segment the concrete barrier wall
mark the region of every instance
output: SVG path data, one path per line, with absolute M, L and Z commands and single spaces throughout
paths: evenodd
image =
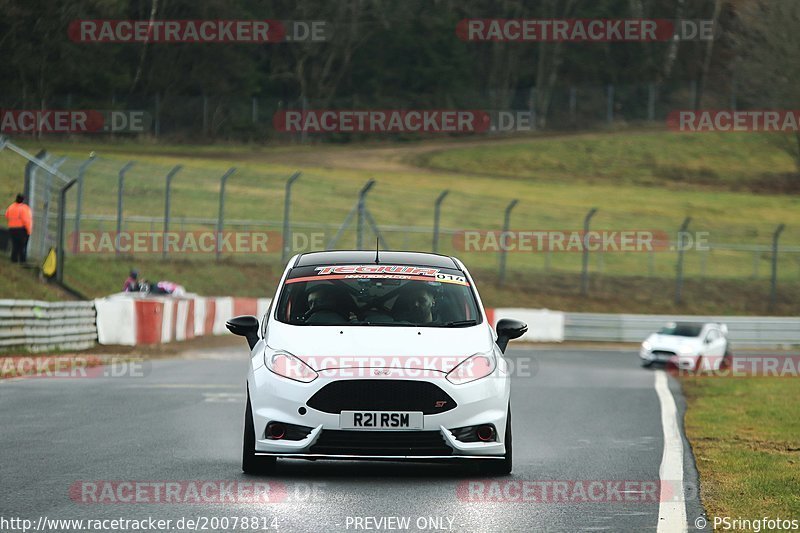
M 42 351 L 57 349 L 85 349 L 97 343 L 107 345 L 152 345 L 190 339 L 201 336 L 228 334 L 224 323 L 233 316 L 251 314 L 261 317 L 268 311 L 271 302 L 269 298 L 209 297 L 190 295 L 180 297 L 165 297 L 143 296 L 137 293 L 122 293 L 90 302 L 44 302 L 28 300 L 0 300 L 0 350 L 19 349 Z M 728 324 L 730 341 L 736 346 L 777 347 L 800 345 L 800 317 L 745 317 L 611 314 L 562 312 L 543 309 L 511 308 L 486 308 L 487 316 L 493 327 L 503 318 L 515 318 L 528 323 L 528 332 L 520 340 L 533 342 L 589 341 L 598 342 L 640 342 L 668 321 L 697 322 L 713 321 Z
M 224 322 L 239 314 L 252 314 L 260 317 L 269 306 L 270 299 L 219 297 L 204 297 L 189 295 L 182 297 L 162 297 L 144 296 L 134 293 L 123 293 L 95 300 L 94 304 L 97 310 L 97 335 L 99 344 L 150 345 L 186 340 L 206 335 L 219 335 L 228 333 Z

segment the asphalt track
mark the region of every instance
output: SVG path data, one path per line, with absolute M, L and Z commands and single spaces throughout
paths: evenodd
M 239 347 L 197 351 L 189 358 L 161 359 L 146 364 L 143 376 L 6 380 L 0 383 L 1 518 L 25 518 L 39 526 L 39 519 L 169 519 L 175 532 L 179 518 L 199 520 L 196 530 L 256 530 L 305 531 L 426 530 L 477 531 L 656 531 L 659 524 L 659 503 L 669 488 L 653 499 L 636 492 L 642 482 L 659 482 L 664 440 L 659 399 L 655 387 L 655 371 L 640 368 L 635 352 L 600 350 L 510 348 L 508 357 L 519 362 L 512 386 L 515 464 L 512 476 L 492 479 L 462 465 L 281 460 L 276 477 L 256 478 L 241 474 L 240 462 L 247 355 L 244 343 Z M 149 482 L 180 482 L 184 488 L 206 480 L 247 483 L 269 483 L 270 501 L 253 502 L 196 500 L 181 492 L 177 502 L 147 503 L 156 494 L 140 488 Z M 686 515 L 690 531 L 702 511 L 697 496 L 697 479 L 690 448 L 684 438 L 683 453 Z M 579 485 L 590 490 L 593 482 L 604 482 L 613 488 L 580 501 Z M 119 490 L 126 481 L 143 490 L 131 504 L 119 501 L 132 494 Z M 676 383 L 670 377 L 669 385 L 682 421 L 684 403 Z M 236 517 L 258 517 L 257 529 L 232 525 Z M 85 490 L 93 483 L 118 490 L 113 496 Z M 569 482 L 569 496 L 553 495 L 554 482 Z M 633 481 L 629 492 L 616 493 L 614 481 Z M 521 495 L 521 489 L 537 482 L 538 492 Z M 46 528 L 43 520 L 40 530 L 75 530 L 74 525 Z M 211 522 L 213 518 L 228 517 L 228 522 Z M 15 531 L 8 521 L 0 530 Z M 664 480 L 662 487 L 675 485 L 675 480 Z M 106 503 L 92 502 L 93 493 Z M 119 524 L 104 530 L 124 530 Z

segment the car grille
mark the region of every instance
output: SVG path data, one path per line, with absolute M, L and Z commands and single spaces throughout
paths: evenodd
M 653 356 L 660 357 L 671 357 L 676 355 L 675 352 L 662 350 L 655 350 L 651 352 Z
M 323 387 L 307 401 L 307 406 L 326 413 L 339 414 L 343 411 L 406 411 L 421 412 L 426 415 L 442 413 L 454 408 L 458 405 L 447 393 L 433 383 L 413 380 L 381 380 L 346 380 L 333 382 Z
M 316 442 L 309 450 L 311 454 L 340 455 L 391 455 L 420 456 L 424 455 L 445 456 L 452 455 L 453 451 L 447 444 L 439 431 L 397 431 L 323 430 Z

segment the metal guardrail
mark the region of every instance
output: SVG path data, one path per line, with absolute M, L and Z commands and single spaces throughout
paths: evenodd
M 718 322 L 726 324 L 729 330 L 728 337 L 734 348 L 738 346 L 771 347 L 780 347 L 800 344 L 800 317 L 767 317 L 721 316 L 642 315 L 626 314 L 565 313 L 565 329 L 564 340 L 569 341 L 640 342 L 668 322 Z
M 0 300 L 0 350 L 19 349 L 34 352 L 40 352 L 52 350 L 78 350 L 90 348 L 96 344 L 97 338 L 96 313 L 93 301 L 59 302 L 47 302 L 31 300 Z

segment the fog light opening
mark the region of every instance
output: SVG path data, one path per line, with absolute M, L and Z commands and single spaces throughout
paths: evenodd
M 286 431 L 285 426 L 281 423 L 276 423 L 274 422 L 267 425 L 267 435 L 269 439 L 279 440 L 284 438 Z
M 477 432 L 477 437 L 484 442 L 493 441 L 495 432 L 493 427 L 488 425 L 478 427 Z

